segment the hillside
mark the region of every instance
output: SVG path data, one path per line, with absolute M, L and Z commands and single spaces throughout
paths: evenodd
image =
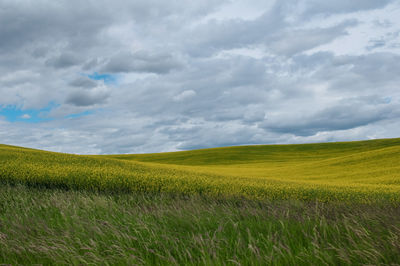
M 311 144 L 242 146 L 156 154 L 83 156 L 55 153 L 3 145 L 0 146 L 0 179 L 5 182 L 16 182 L 39 186 L 111 191 L 136 191 L 190 194 L 201 194 L 228 197 L 241 197 L 259 199 L 295 199 L 328 201 L 347 200 L 367 202 L 385 200 L 383 201 L 399 202 L 400 182 L 400 139 L 383 139 L 366 141 Z
M 149 162 L 183 165 L 223 165 L 264 162 L 271 163 L 275 162 L 282 163 L 294 163 L 335 158 L 351 155 L 363 152 L 378 150 L 385 148 L 400 146 L 400 138 L 394 139 L 382 139 L 363 141 L 341 142 L 302 144 L 274 145 L 262 145 L 240 146 L 218 148 L 204 149 L 188 151 L 160 153 L 142 154 L 114 155 L 107 155 L 107 157 L 112 158 Z
M 0 264 L 11 265 L 207 265 L 398 265 L 400 258 L 400 166 L 400 138 L 368 141 L 295 145 L 267 145 L 231 147 L 159 154 L 82 156 L 43 151 L 0 144 Z

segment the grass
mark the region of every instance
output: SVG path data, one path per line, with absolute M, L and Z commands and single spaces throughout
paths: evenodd
M 400 265 L 400 138 L 367 141 L 294 145 L 265 145 L 232 147 L 171 153 L 127 155 L 77 156 L 4 145 L 0 145 L 0 264 L 38 264 L 49 265 L 114 264 L 231 265 L 321 265 L 366 265 Z
M 150 265 L 240 265 L 268 264 L 277 265 L 365 265 L 398 264 L 400 260 L 400 206 L 363 205 L 293 201 L 220 200 L 196 196 L 175 196 L 163 194 L 123 193 L 101 193 L 84 191 L 34 188 L 20 185 L 2 185 L 0 189 L 0 263 L 29 265 L 33 264 L 80 265 L 84 264 L 107 265 L 145 264 Z

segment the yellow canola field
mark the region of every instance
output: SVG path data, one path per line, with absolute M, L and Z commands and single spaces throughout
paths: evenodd
M 0 145 L 0 181 L 11 183 L 23 183 L 36 186 L 119 192 L 132 192 L 137 191 L 153 193 L 201 194 L 209 196 L 277 200 L 287 200 L 350 201 L 367 203 L 376 202 L 400 203 L 400 139 L 378 140 L 355 142 L 290 145 L 269 145 L 243 146 L 169 153 L 134 155 L 119 155 L 89 156 L 64 154 Z

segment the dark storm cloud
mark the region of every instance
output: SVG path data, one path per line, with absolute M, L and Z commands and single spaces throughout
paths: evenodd
M 48 115 L 53 120 L 30 125 L 10 123 L 4 118 L 0 118 L 0 139 L 6 143 L 67 152 L 89 153 L 150 152 L 229 145 L 359 139 L 371 136 L 386 137 L 400 134 L 398 125 L 400 98 L 400 85 L 397 20 L 392 16 L 378 15 L 380 11 L 397 10 L 398 6 L 395 1 L 353 0 L 326 1 L 308 0 L 272 1 L 245 0 L 165 1 L 161 0 L 109 1 L 0 1 L 0 105 L 14 105 L 21 109 L 40 109 L 55 103 Z M 368 35 L 355 53 L 340 49 L 361 41 L 351 34 L 362 30 Z

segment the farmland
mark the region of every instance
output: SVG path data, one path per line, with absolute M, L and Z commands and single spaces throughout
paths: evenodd
M 220 264 L 274 264 L 278 265 L 335 264 L 395 264 L 400 262 L 400 139 L 383 139 L 366 141 L 292 145 L 264 145 L 231 147 L 168 153 L 125 155 L 99 155 L 93 156 L 64 154 L 4 145 L 0 145 L 0 263 L 23 264 Z
M 131 155 L 81 156 L 48 152 L 9 146 L 0 146 L 0 177 L 3 182 L 14 183 L 22 183 L 37 186 L 103 191 L 126 192 L 174 193 L 190 195 L 195 194 L 232 198 L 263 199 L 293 199 L 311 201 L 355 201 L 364 203 L 381 201 L 399 203 L 400 183 L 399 175 L 400 171 L 400 139 L 379 140 L 342 143 L 287 145 L 274 145 L 244 146 L 171 153 Z

